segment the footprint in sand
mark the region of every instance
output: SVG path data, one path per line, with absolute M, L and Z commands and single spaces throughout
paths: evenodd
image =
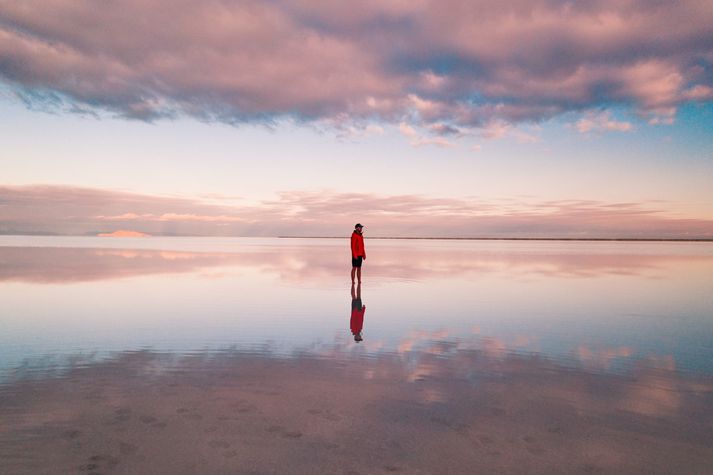
M 150 424 L 156 421 L 157 420 L 155 417 L 146 415 L 144 415 L 140 417 L 140 421 L 145 424 Z
M 540 447 L 534 446 L 530 446 L 525 449 L 531 454 L 536 455 L 540 455 L 546 452 L 546 450 Z
M 285 428 L 281 426 L 277 425 L 272 425 L 266 429 L 268 432 L 275 433 L 285 438 L 289 438 L 294 439 L 302 437 L 303 434 L 299 431 L 289 431 Z
M 491 437 L 484 435 L 482 435 L 478 437 L 478 441 L 484 445 L 490 445 L 494 443 L 494 441 Z
M 315 441 L 314 442 L 310 442 L 307 446 L 316 450 L 335 450 L 341 448 L 338 444 L 330 442 L 323 442 Z
M 115 409 L 115 413 L 114 420 L 118 422 L 125 422 L 130 420 L 131 418 L 131 412 L 132 412 L 130 408 L 120 408 L 116 410 Z
M 218 440 L 213 440 L 208 443 L 208 445 L 212 448 L 221 448 L 226 449 L 230 447 L 230 443 L 226 441 Z
M 64 438 L 72 439 L 76 439 L 80 437 L 83 433 L 79 430 L 73 429 L 74 430 L 69 430 L 67 431 L 63 434 Z
M 311 415 L 318 416 L 324 419 L 331 421 L 338 421 L 342 419 L 342 417 L 328 410 L 324 411 L 319 409 L 310 409 L 306 411 Z
M 137 452 L 139 448 L 135 445 L 130 443 L 122 442 L 121 441 L 119 448 L 120 451 L 122 455 L 129 455 L 133 454 Z
M 539 455 L 545 452 L 545 449 L 539 446 L 535 445 L 530 445 L 537 443 L 537 439 L 531 436 L 525 436 L 521 438 L 529 445 L 525 448 L 528 452 L 534 455 Z
M 176 413 L 180 415 L 182 417 L 188 419 L 195 420 L 199 420 L 203 419 L 203 416 L 192 411 L 196 410 L 194 409 L 190 409 L 183 407 L 179 407 L 181 408 L 176 409 Z
M 105 455 L 102 454 L 98 455 L 93 455 L 88 458 L 88 463 L 84 464 L 79 467 L 79 470 L 84 471 L 95 471 L 103 467 L 109 470 L 113 469 L 120 462 L 117 458 L 110 455 Z
M 588 464 L 582 465 L 582 471 L 586 473 L 598 473 L 603 471 L 603 468 L 593 464 Z
M 91 471 L 95 470 L 99 468 L 99 465 L 94 463 L 90 463 L 82 465 L 79 468 L 79 470 L 84 471 Z
M 258 411 L 257 407 L 253 404 L 252 404 L 245 400 L 242 399 L 230 405 L 236 412 L 241 413 L 252 413 Z

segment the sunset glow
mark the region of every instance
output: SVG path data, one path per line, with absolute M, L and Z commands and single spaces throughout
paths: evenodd
M 134 0 L 124 2 L 0 1 L 0 118 L 4 118 L 0 187 L 0 234 L 101 234 L 125 229 L 161 235 L 268 236 L 327 236 L 347 234 L 354 221 L 367 221 L 370 236 L 447 237 L 540 237 L 696 239 L 713 238 L 713 10 L 703 2 L 594 1 L 393 1 L 385 2 L 185 0 L 168 8 L 161 2 Z

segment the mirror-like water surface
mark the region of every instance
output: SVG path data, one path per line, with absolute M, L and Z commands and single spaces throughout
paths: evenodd
M 0 455 L 16 473 L 52 473 L 50 460 L 77 471 L 145 473 L 149 458 L 164 454 L 151 473 L 314 473 L 315 467 L 330 473 L 376 473 L 394 471 L 433 473 L 471 473 L 475 465 L 486 471 L 516 472 L 526 463 L 530 472 L 613 472 L 704 473 L 713 461 L 713 253 L 712 243 L 618 242 L 368 240 L 362 285 L 351 288 L 348 240 L 159 238 L 135 239 L 2 237 L 0 241 Z M 27 458 L 42 443 L 45 456 Z
M 453 350 L 478 348 L 497 353 L 539 354 L 571 365 L 596 370 L 619 370 L 635 362 L 697 373 L 713 372 L 713 243 L 405 241 L 371 240 L 360 295 L 365 307 L 361 344 L 354 343 L 350 330 L 351 304 L 348 245 L 341 240 L 263 239 L 167 239 L 33 238 L 38 248 L 12 245 L 20 238 L 4 238 L 0 250 L 0 296 L 1 302 L 0 366 L 6 379 L 20 368 L 41 370 L 45 365 L 62 365 L 62 358 L 109 356 L 111 352 L 149 349 L 164 352 L 181 352 L 241 349 L 284 355 L 307 351 L 317 354 L 336 345 L 365 356 L 404 352 L 446 342 Z

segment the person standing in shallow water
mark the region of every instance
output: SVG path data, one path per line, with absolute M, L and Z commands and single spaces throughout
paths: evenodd
M 354 285 L 356 275 L 358 282 L 361 283 L 361 271 L 362 261 L 366 259 L 363 237 L 363 225 L 357 223 L 351 237 L 352 268 L 351 275 L 351 281 Z

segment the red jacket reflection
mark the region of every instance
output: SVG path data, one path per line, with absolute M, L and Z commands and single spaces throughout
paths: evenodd
M 357 299 L 352 305 L 352 309 L 350 323 L 350 327 L 352 335 L 356 335 L 362 332 L 365 309 L 361 302 L 361 299 Z

